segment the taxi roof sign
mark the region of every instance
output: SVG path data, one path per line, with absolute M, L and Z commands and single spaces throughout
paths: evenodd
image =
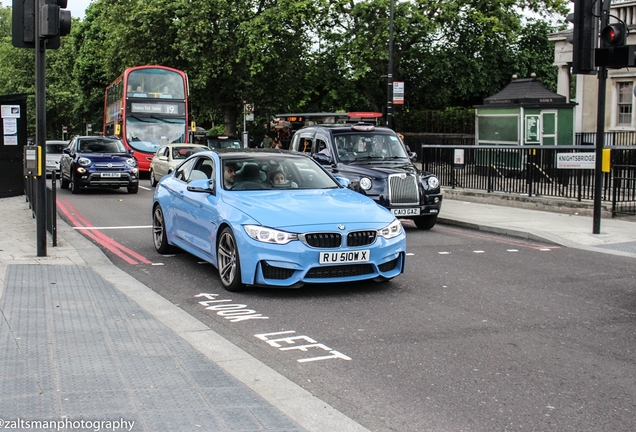
M 382 117 L 382 113 L 376 112 L 351 112 L 346 114 L 348 115 L 346 116 L 353 118 L 377 118 Z

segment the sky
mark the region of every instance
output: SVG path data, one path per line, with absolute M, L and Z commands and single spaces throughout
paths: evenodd
M 71 16 L 74 17 L 83 19 L 85 15 L 85 10 L 88 6 L 92 0 L 68 0 L 67 9 L 71 11 Z

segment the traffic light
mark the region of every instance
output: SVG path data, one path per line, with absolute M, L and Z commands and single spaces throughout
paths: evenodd
M 621 46 L 625 45 L 627 32 L 627 28 L 624 22 L 619 23 L 613 23 L 606 26 L 602 29 L 600 37 L 604 47 Z
M 573 53 L 572 72 L 575 74 L 594 74 L 596 70 L 594 62 L 594 51 L 596 47 L 598 27 L 600 12 L 600 1 L 594 0 L 573 0 L 574 6 L 574 13 L 567 16 L 568 21 L 573 22 L 573 33 L 566 39 L 573 44 Z
M 69 34 L 71 29 L 71 12 L 67 10 L 62 10 L 67 7 L 67 0 L 12 0 L 12 46 L 20 48 L 35 48 L 36 39 L 47 39 L 47 49 L 57 49 L 60 45 L 60 36 L 64 36 Z M 40 20 L 39 28 L 36 28 L 36 8 L 39 8 Z
M 67 0 L 40 0 L 40 16 L 39 37 L 47 40 L 46 48 L 51 49 L 57 49 L 60 45 L 60 36 L 64 36 L 69 34 L 71 29 L 71 12 L 67 10 L 63 10 L 67 7 Z
M 35 28 L 35 8 L 37 4 L 37 0 L 13 0 L 12 5 L 12 46 L 20 48 L 34 48 L 36 35 Z
M 595 65 L 603 67 L 617 69 L 634 66 L 636 61 L 636 46 L 632 45 L 625 45 L 628 32 L 628 28 L 624 22 L 619 22 L 606 25 L 602 30 L 600 34 L 601 48 L 596 49 L 595 56 Z

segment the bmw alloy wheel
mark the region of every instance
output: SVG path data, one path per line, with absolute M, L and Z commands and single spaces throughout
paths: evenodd
M 217 247 L 217 262 L 219 276 L 224 287 L 229 291 L 235 291 L 240 290 L 242 286 L 240 274 L 240 261 L 235 238 L 230 228 L 226 227 L 221 233 Z
M 164 254 L 172 252 L 174 248 L 168 244 L 164 218 L 163 213 L 161 206 L 157 205 L 154 210 L 153 215 L 153 239 L 154 245 L 156 249 L 159 253 Z

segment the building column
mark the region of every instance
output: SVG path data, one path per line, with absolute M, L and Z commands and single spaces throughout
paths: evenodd
M 561 95 L 566 97 L 566 101 L 570 103 L 570 67 L 567 63 L 563 65 L 559 65 L 557 85 L 557 93 Z

